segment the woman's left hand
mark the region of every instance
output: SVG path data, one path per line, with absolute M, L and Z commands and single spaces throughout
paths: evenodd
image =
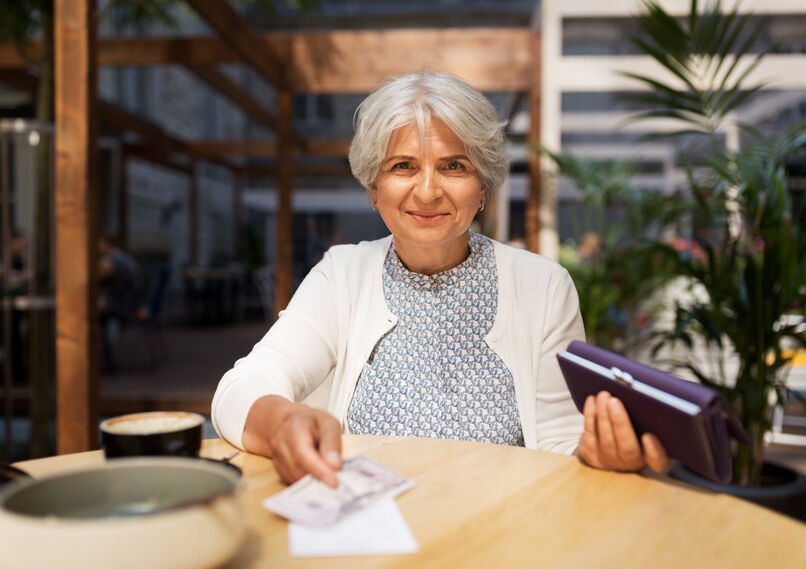
M 659 474 L 669 469 L 669 456 L 656 436 L 646 432 L 639 442 L 623 403 L 603 390 L 596 396 L 588 396 L 583 409 L 584 419 L 584 431 L 580 438 L 578 452 L 583 462 L 592 467 L 601 469 L 632 472 L 638 471 L 648 466 Z

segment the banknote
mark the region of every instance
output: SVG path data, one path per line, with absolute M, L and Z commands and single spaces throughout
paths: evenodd
M 342 469 L 337 473 L 338 483 L 337 488 L 332 488 L 311 476 L 307 475 L 284 490 L 264 500 L 262 505 L 279 515 L 297 523 L 317 527 L 326 527 L 382 499 L 395 497 L 413 487 L 415 483 L 360 454 L 343 460 Z

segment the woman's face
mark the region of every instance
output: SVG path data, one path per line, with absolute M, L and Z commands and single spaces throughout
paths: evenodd
M 429 274 L 448 269 L 462 262 L 468 254 L 467 231 L 476 213 L 486 198 L 486 190 L 482 189 L 479 174 L 467 157 L 464 144 L 442 120 L 432 116 L 429 129 L 424 133 L 422 144 L 417 124 L 413 122 L 399 128 L 393 133 L 371 196 L 390 232 L 394 235 L 397 254 L 410 270 Z

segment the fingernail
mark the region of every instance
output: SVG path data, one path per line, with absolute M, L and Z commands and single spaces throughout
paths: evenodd
M 326 475 L 325 483 L 333 488 L 337 488 L 338 486 L 338 478 L 335 474 L 331 474 L 327 476 Z
M 325 453 L 324 459 L 327 463 L 335 468 L 340 468 L 341 459 L 340 454 L 336 451 L 329 451 Z

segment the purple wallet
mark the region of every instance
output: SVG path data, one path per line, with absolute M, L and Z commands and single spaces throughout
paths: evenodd
M 657 436 L 670 456 L 706 478 L 721 483 L 728 483 L 732 475 L 729 441 L 730 436 L 745 444 L 749 444 L 749 438 L 730 409 L 721 394 L 700 384 L 690 382 L 608 351 L 579 341 L 573 341 L 563 353 L 558 354 L 558 360 L 576 407 L 582 412 L 586 397 L 606 390 L 624 403 L 638 437 L 647 431 Z

